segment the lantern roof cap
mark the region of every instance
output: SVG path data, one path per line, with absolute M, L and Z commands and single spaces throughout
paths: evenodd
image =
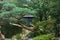
M 25 15 L 22 17 L 35 17 L 32 15 Z

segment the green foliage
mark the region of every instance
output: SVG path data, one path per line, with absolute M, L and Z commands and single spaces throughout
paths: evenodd
M 22 28 L 15 26 L 10 25 L 8 22 L 17 23 L 18 20 L 19 22 L 21 21 L 16 19 L 20 19 L 20 17 L 24 14 L 33 14 L 37 12 L 34 10 L 28 9 L 30 8 L 25 8 L 17 7 L 15 4 L 7 2 L 3 2 L 2 5 L 3 3 L 2 9 L 0 10 L 2 10 L 0 14 L 0 22 L 1 20 L 0 24 L 2 27 L 2 32 L 5 36 L 6 38 L 10 38 L 15 35 L 22 32 Z M 22 21 L 23 21 L 23 20 L 22 19 Z M 7 30 L 6 31 L 6 29 L 7 29 Z M 7 34 L 8 34 L 8 35 L 7 36 Z
M 57 24 L 57 27 L 60 28 L 60 24 Z
M 19 19 L 21 17 L 21 15 L 23 15 L 24 14 L 25 15 L 25 14 L 33 14 L 36 18 L 35 17 L 33 21 L 34 21 L 34 25 L 35 25 L 35 31 L 34 31 L 34 36 L 37 36 L 42 34 L 54 33 L 55 30 L 57 29 L 54 30 L 54 28 L 56 28 L 57 27 L 58 28 L 58 31 L 60 29 L 60 6 L 59 5 L 60 5 L 60 0 L 30 0 L 29 2 L 27 0 L 4 0 L 3 2 L 0 2 L 0 11 L 1 13 L 0 13 L 0 19 L 2 23 L 0 23 L 0 26 L 2 24 L 4 25 L 4 24 L 7 23 L 7 21 L 12 22 L 12 23 L 17 23 L 17 21 L 19 21 L 21 23 L 20 21 L 22 21 L 24 25 L 25 24 L 25 20 L 24 19 L 18 20 L 16 18 L 18 18 Z M 8 25 L 8 26 L 4 26 L 3 30 L 6 28 L 7 29 L 6 27 L 10 28 L 10 29 L 9 29 L 10 31 L 8 32 L 7 30 L 3 32 L 7 34 L 9 34 L 9 36 L 8 37 L 10 37 L 10 35 L 12 35 L 12 34 L 9 34 L 9 32 L 11 32 L 12 28 L 11 28 L 11 25 L 10 26 Z M 13 28 L 13 30 L 17 30 L 15 29 L 17 27 Z M 13 35 L 15 34 L 13 33 Z M 39 40 L 39 38 L 37 38 Z M 46 35 L 43 38 L 46 36 Z M 47 38 L 48 36 L 46 37 Z M 48 39 L 45 39 L 48 40 Z M 6 22 L 4 23 L 4 22 Z M 19 28 L 19 27 L 18 27 Z M 10 30 L 11 29 L 11 30 Z M 19 29 L 18 29 L 19 30 Z M 20 30 L 21 31 L 21 30 Z M 57 31 L 56 31 L 57 32 Z M 20 32 L 19 32 L 20 33 Z M 32 34 L 33 35 L 33 34 Z M 39 36 L 40 37 L 40 36 Z M 44 39 L 43 39 L 44 40 Z
M 48 20 L 44 21 L 38 22 L 37 23 L 33 25 L 37 26 L 35 28 L 34 36 L 41 35 L 42 34 L 53 33 L 54 31 L 54 23 L 57 21 L 55 20 Z
M 17 34 L 16 36 L 17 40 L 20 40 L 21 39 L 20 34 Z
M 59 0 L 39 0 L 37 1 L 37 0 L 32 0 L 29 6 L 32 7 L 33 9 L 37 10 L 38 13 L 36 14 L 36 19 L 39 19 L 37 20 L 38 22 L 35 21 L 36 22 L 35 25 L 36 27 L 35 27 L 35 33 L 38 36 L 39 34 L 51 33 L 55 31 L 55 32 L 59 30 L 56 30 L 57 28 L 54 30 L 55 27 L 57 27 L 56 25 L 60 24 L 59 22 L 60 22 L 59 20 L 60 20 L 60 12 L 59 11 L 60 11 L 59 3 L 60 1 Z M 59 29 L 59 28 L 58 29 Z M 56 30 L 56 31 L 55 30 Z M 42 31 L 42 32 L 41 32 Z M 58 33 L 57 34 L 58 34 Z
M 2 6 L 4 7 L 8 7 L 6 8 L 11 7 L 12 7 L 12 8 L 17 6 L 11 3 L 6 3 Z
M 14 22 L 18 21 L 15 19 L 17 18 L 20 18 L 20 14 L 31 14 L 38 13 L 34 10 L 33 10 L 26 8 L 16 7 L 16 5 L 8 2 L 6 3 L 4 3 L 2 9 L 2 13 L 0 14 L 0 18 L 10 20 L 8 21 L 12 20 L 10 21 L 16 21 Z M 12 17 L 15 16 L 16 18 Z
M 28 13 L 32 14 L 37 13 L 35 12 L 37 11 L 26 8 L 23 8 L 17 7 L 12 10 L 12 11 L 16 13 L 19 12 L 17 13 L 21 13 L 30 14 Z
M 35 40 L 53 40 L 51 39 L 55 37 L 52 35 L 42 35 L 38 36 L 32 39 Z
M 16 7 L 16 5 L 10 3 L 6 3 L 4 4 L 2 9 L 7 10 L 13 10 L 11 9 Z
M 6 38 L 10 38 L 15 35 L 22 32 L 22 28 L 15 26 L 13 26 L 7 23 L 5 23 L 4 25 L 3 23 L 1 30 L 2 28 L 2 33 L 4 34 Z M 9 25 L 9 26 L 8 27 L 8 25 Z

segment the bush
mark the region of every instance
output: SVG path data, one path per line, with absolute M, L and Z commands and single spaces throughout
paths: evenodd
M 20 34 L 16 34 L 16 39 L 18 40 L 22 39 L 21 38 Z
M 55 36 L 51 35 L 42 35 L 38 36 L 32 39 L 35 40 L 50 40 Z

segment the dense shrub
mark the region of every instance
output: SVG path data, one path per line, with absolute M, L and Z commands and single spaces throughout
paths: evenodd
M 37 36 L 44 34 L 47 34 L 55 32 L 54 31 L 54 26 L 55 20 L 47 20 L 45 21 L 37 22 L 33 25 L 35 25 L 34 37 Z
M 38 36 L 32 39 L 35 40 L 50 40 L 55 36 L 51 35 L 42 35 Z

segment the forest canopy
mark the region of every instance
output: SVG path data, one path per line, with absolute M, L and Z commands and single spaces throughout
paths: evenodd
M 22 30 L 23 28 L 28 30 L 31 31 L 29 34 L 28 35 L 29 37 L 32 36 L 33 35 L 34 40 L 35 40 L 35 38 L 37 39 L 42 36 L 38 36 L 40 35 L 45 36 L 46 33 L 46 35 L 50 34 L 52 35 L 52 33 L 54 37 L 59 37 L 60 35 L 59 31 L 60 33 L 60 5 L 59 7 L 60 3 L 60 0 L 2 0 L 4 1 L 0 1 L 0 19 L 1 23 L 0 21 L 0 26 L 2 26 L 1 30 L 4 35 L 8 38 L 11 38 L 12 36 L 22 32 Z M 33 28 L 34 29 L 30 29 L 28 26 L 28 24 L 26 24 L 26 20 L 22 17 L 25 15 L 29 15 L 27 14 L 31 15 L 35 16 L 34 17 L 31 23 L 31 27 L 33 24 Z M 32 30 L 33 30 L 34 30 L 33 33 Z M 11 24 L 10 25 L 10 23 L 11 23 Z M 30 25 L 30 24 L 29 23 L 29 25 Z M 7 29 L 7 30 L 6 31 L 6 29 Z M 11 32 L 13 33 L 10 33 Z M 8 35 L 7 36 L 7 34 L 8 34 Z M 49 36 L 50 36 L 51 35 L 49 35 Z M 30 36 L 29 36 L 29 35 L 30 35 Z

